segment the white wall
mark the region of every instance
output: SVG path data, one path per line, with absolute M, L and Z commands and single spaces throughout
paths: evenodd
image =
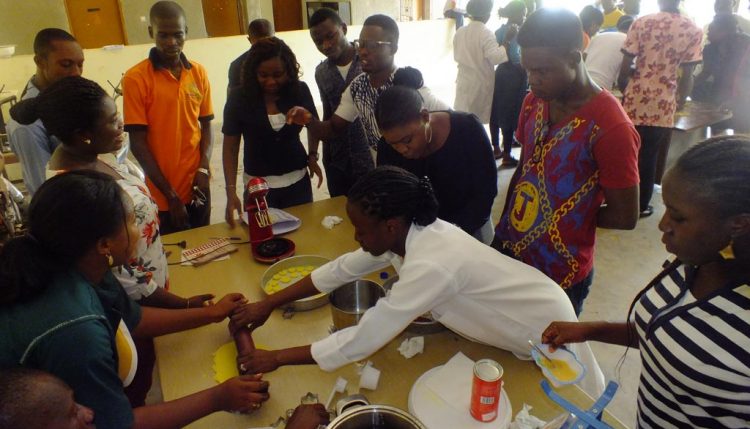
M 395 59 L 400 66 L 410 65 L 418 68 L 423 72 L 426 84 L 451 105 L 454 96 L 443 87 L 455 80 L 456 68 L 452 55 L 453 28 L 451 20 L 400 22 L 401 42 Z M 187 40 L 184 51 L 188 57 L 202 64 L 207 70 L 212 87 L 212 98 L 217 120 L 221 122 L 223 107 L 226 100 L 227 72 L 229 63 L 249 47 L 245 36 Z M 84 77 L 94 80 L 111 93 L 107 80 L 117 83 L 126 70 L 145 58 L 152 44 L 126 46 L 118 51 L 105 51 L 101 49 L 85 50 Z M 320 99 L 314 79 L 314 69 L 324 58 L 317 50 L 311 40 L 307 30 L 276 33 L 294 50 L 303 72 L 302 79 L 309 85 L 315 99 Z M 0 86 L 5 83 L 6 89 L 20 93 L 27 81 L 36 71 L 31 55 L 21 55 L 0 60 Z M 350 26 L 349 36 L 352 40 L 358 37 L 362 26 Z

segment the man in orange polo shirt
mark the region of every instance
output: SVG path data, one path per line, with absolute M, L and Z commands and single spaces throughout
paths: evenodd
M 123 80 L 125 130 L 129 132 L 132 151 L 146 173 L 148 186 L 158 206 L 162 234 L 208 225 L 210 220 L 209 163 L 209 150 L 211 139 L 210 123 L 213 117 L 207 73 L 201 65 L 186 58 L 182 51 L 188 30 L 184 10 L 174 1 L 158 1 L 150 10 L 149 34 L 155 41 L 155 47 L 151 49 L 149 57 L 127 71 Z

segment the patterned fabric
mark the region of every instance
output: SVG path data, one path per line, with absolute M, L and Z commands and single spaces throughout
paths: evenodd
M 349 171 L 354 175 L 358 176 L 366 173 L 373 169 L 374 165 L 362 124 L 360 119 L 355 119 L 347 128 L 346 136 L 331 139 L 324 141 L 323 161 L 326 166 L 330 166 L 343 171 Z M 341 101 L 342 95 L 346 88 L 356 77 L 362 73 L 359 57 L 356 53 L 344 80 L 335 63 L 327 59 L 319 64 L 315 70 L 315 78 L 320 94 L 323 107 L 323 120 L 329 120 L 333 115 Z
M 504 212 L 496 229 L 496 237 L 500 239 L 506 251 L 524 262 L 540 270 L 566 289 L 585 278 L 592 269 L 597 215 L 604 200 L 603 188 L 622 189 L 638 185 L 637 157 L 639 145 L 638 134 L 615 98 L 609 92 L 603 91 L 572 115 L 556 124 L 549 125 L 549 103 L 537 98 L 531 93 L 527 96 L 521 111 L 516 138 L 523 146 L 519 169 L 510 186 Z
M 375 112 L 375 107 L 377 100 L 382 93 L 393 85 L 393 73 L 383 85 L 377 88 L 373 87 L 368 74 L 362 73 L 351 81 L 349 88 L 355 105 L 359 113 L 359 117 L 364 128 L 368 144 L 372 148 L 377 148 L 377 144 L 381 137 L 377 124 Z
M 677 104 L 676 96 L 678 81 L 678 72 L 681 65 L 701 62 L 702 32 L 689 18 L 674 13 L 660 12 L 637 19 L 630 28 L 623 50 L 624 54 L 636 57 L 636 69 L 624 93 L 623 106 L 635 125 L 666 127 L 672 128 Z
M 151 295 L 158 287 L 168 288 L 168 264 L 161 239 L 158 217 L 158 208 L 148 189 L 142 181 L 130 174 L 123 165 L 110 162 L 106 163 L 123 178 L 117 181 L 134 202 L 136 223 L 140 233 L 135 255 L 126 265 L 114 268 L 113 273 L 125 290 L 130 298 L 137 301 L 144 297 Z
M 638 428 L 750 428 L 750 288 L 747 284 L 729 285 L 705 298 L 696 301 L 689 289 L 697 271 L 692 267 L 680 267 L 679 261 L 671 264 L 652 282 L 654 286 L 641 297 L 635 307 L 635 323 L 638 335 L 642 366 L 638 396 Z

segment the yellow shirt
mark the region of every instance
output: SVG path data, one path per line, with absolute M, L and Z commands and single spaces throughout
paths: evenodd
M 604 20 L 600 30 L 607 31 L 614 29 L 616 30 L 617 24 L 620 18 L 626 14 L 619 9 L 615 8 L 612 12 L 604 15 Z

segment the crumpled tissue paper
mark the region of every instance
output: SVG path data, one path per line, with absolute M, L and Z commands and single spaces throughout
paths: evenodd
M 340 217 L 336 216 L 325 216 L 321 223 L 326 229 L 331 229 L 336 225 L 342 222 L 344 220 Z
M 402 342 L 398 348 L 398 351 L 407 359 L 411 358 L 417 354 L 422 353 L 424 349 L 424 337 L 420 336 L 406 339 Z
M 517 413 L 514 421 L 510 424 L 510 429 L 538 429 L 543 428 L 546 422 L 530 414 L 529 411 L 533 408 L 529 405 L 524 403 L 522 409 Z

